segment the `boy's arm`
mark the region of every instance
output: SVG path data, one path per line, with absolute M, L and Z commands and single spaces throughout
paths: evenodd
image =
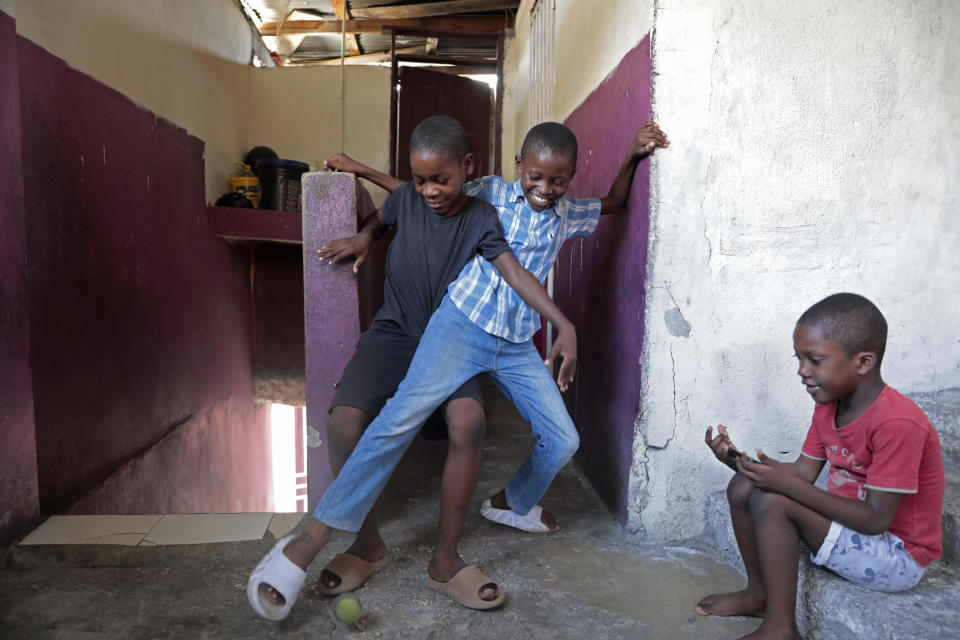
M 563 359 L 557 379 L 557 383 L 561 391 L 565 391 L 575 375 L 577 356 L 577 342 L 575 329 L 573 325 L 548 296 L 545 289 L 537 279 L 519 263 L 511 251 L 506 250 L 491 261 L 507 283 L 512 287 L 523 300 L 557 327 L 559 332 L 552 349 L 545 362 L 548 367 L 558 355 Z
M 404 184 L 404 181 L 374 169 L 357 161 L 342 153 L 338 153 L 325 161 L 324 166 L 329 169 L 336 171 L 341 171 L 353 173 L 374 183 L 387 191 L 392 192 Z
M 791 465 L 782 463 L 766 456 L 762 451 L 757 451 L 758 462 L 754 463 L 740 458 L 737 463 L 739 472 L 754 482 L 758 488 L 787 496 L 824 516 L 858 532 L 868 535 L 877 535 L 887 530 L 893 521 L 903 495 L 899 493 L 867 489 L 866 497 L 863 501 L 853 498 L 846 498 L 829 493 L 818 488 L 805 478 L 793 473 L 791 467 L 804 465 L 812 468 L 811 462 L 822 466 L 819 462 L 802 455 Z
M 656 147 L 666 148 L 670 145 L 666 134 L 662 132 L 656 122 L 648 121 L 637 133 L 617 174 L 607 195 L 601 199 L 601 214 L 615 213 L 623 209 L 629 195 L 634 175 L 640 160 L 652 154 Z
M 339 260 L 349 257 L 356 257 L 352 272 L 357 273 L 360 267 L 367 257 L 374 241 L 386 232 L 388 227 L 379 208 L 372 215 L 368 216 L 359 232 L 351 237 L 333 240 L 317 251 L 320 261 L 326 260 L 330 263 L 335 263 Z

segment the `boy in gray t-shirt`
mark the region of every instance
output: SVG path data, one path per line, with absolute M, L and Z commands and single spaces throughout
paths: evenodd
M 491 261 L 522 298 L 562 329 L 554 351 L 575 354 L 575 331 L 534 276 L 520 266 L 506 242 L 494 207 L 462 193 L 462 186 L 473 165 L 462 126 L 452 118 L 437 116 L 426 119 L 415 130 L 410 143 L 414 182 L 393 195 L 356 236 L 332 242 L 320 251 L 321 258 L 333 262 L 347 256 L 356 256 L 355 271 L 364 260 L 374 239 L 393 222 L 399 231 L 388 252 L 385 303 L 371 330 L 363 336 L 335 395 L 327 427 L 333 471 L 338 473 L 365 427 L 400 384 L 429 318 L 464 265 L 478 254 Z M 438 541 L 427 572 L 436 583 L 465 583 L 466 606 L 485 609 L 499 606 L 505 598 L 499 587 L 475 567 L 467 567 L 456 551 L 478 472 L 485 421 L 481 395 L 475 381 L 468 381 L 445 402 L 444 411 L 450 434 L 450 450 L 443 474 Z M 253 572 L 248 583 L 248 598 L 256 613 L 274 621 L 286 617 L 305 578 L 305 570 L 329 538 L 330 526 L 312 518 L 302 534 L 283 538 Z M 386 564 L 387 549 L 370 514 L 360 526 L 356 543 L 326 566 L 314 590 L 331 595 L 354 589 Z M 575 356 L 563 364 L 562 371 L 572 378 Z

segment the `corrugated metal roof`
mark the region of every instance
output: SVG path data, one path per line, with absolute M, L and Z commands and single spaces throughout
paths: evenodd
M 261 22 L 277 22 L 284 18 L 283 11 L 287 11 L 287 19 L 317 19 L 324 18 L 335 19 L 336 15 L 330 0 L 288 0 L 273 0 L 241 0 L 241 2 L 249 6 L 257 15 Z M 291 15 L 292 12 L 302 12 L 307 15 Z
M 336 20 L 335 13 L 331 0 L 242 0 L 259 19 L 260 23 L 299 20 Z M 289 55 L 289 62 L 294 64 L 329 59 L 339 58 L 341 51 L 341 38 L 339 34 L 316 34 L 304 36 L 298 47 Z M 496 40 L 465 40 L 457 38 L 440 38 L 437 52 L 439 56 L 488 58 L 496 59 Z M 361 54 L 389 52 L 391 39 L 387 34 L 356 34 L 356 38 Z M 380 0 L 347 0 L 348 11 L 354 8 L 383 7 L 417 4 L 423 4 L 426 0 L 395 0 L 391 2 Z M 397 48 L 425 45 L 425 38 L 397 37 Z M 492 16 L 505 15 L 505 10 L 446 15 L 442 17 Z

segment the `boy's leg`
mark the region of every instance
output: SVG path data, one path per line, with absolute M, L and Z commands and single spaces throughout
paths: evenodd
M 441 483 L 441 505 L 437 543 L 428 570 L 430 577 L 440 582 L 447 582 L 467 565 L 459 556 L 458 547 L 478 477 L 482 455 L 482 444 L 486 425 L 484 407 L 479 401 L 471 397 L 459 397 L 447 402 L 444 409 L 449 435 L 449 446 Z M 498 589 L 495 583 L 488 583 L 481 586 L 477 594 L 482 600 L 491 601 L 497 598 Z
M 326 427 L 331 469 L 337 475 L 360 439 L 368 424 L 401 382 L 416 348 L 417 341 L 409 336 L 395 323 L 377 322 L 361 338 L 337 385 Z M 309 518 L 303 531 L 284 548 L 284 554 L 295 564 L 305 571 L 325 544 L 329 528 L 314 518 Z M 380 536 L 372 509 L 358 531 L 357 538 L 347 552 L 370 563 L 385 557 L 386 547 Z M 336 588 L 342 582 L 340 577 L 325 567 L 313 590 Z M 271 588 L 264 590 L 276 605 L 283 598 Z
M 365 429 L 373 419 L 371 415 L 359 408 L 344 406 L 336 406 L 332 410 L 326 427 L 331 468 L 334 475 L 338 475 L 344 464 L 362 436 Z M 375 509 L 371 509 L 360 528 L 353 544 L 344 552 L 372 563 L 381 559 L 387 554 L 387 548 L 379 532 L 375 515 Z M 314 588 L 315 592 L 321 583 L 328 589 L 334 589 L 340 585 L 342 578 L 325 567 Z
M 356 407 L 336 406 L 331 411 L 327 424 L 328 440 L 332 472 L 337 475 L 371 419 L 370 415 Z M 283 553 L 295 564 L 305 571 L 329 539 L 329 528 L 311 517 L 304 530 L 285 547 Z M 379 534 L 372 510 L 365 520 L 353 544 L 347 552 L 372 562 L 382 558 L 386 552 L 385 544 Z M 314 589 L 322 582 L 327 588 L 334 588 L 340 584 L 340 577 L 324 569 Z M 260 591 L 275 604 L 282 604 L 283 597 L 269 585 L 263 584 Z
M 740 591 L 706 596 L 697 605 L 696 612 L 701 615 L 764 617 L 766 590 L 761 571 L 756 538 L 755 524 L 750 511 L 750 497 L 755 488 L 753 482 L 737 472 L 728 483 L 727 496 L 734 531 L 747 576 L 747 588 Z
M 812 550 L 818 550 L 829 532 L 831 520 L 786 496 L 761 490 L 755 488 L 751 493 L 749 505 L 755 523 L 756 541 L 761 572 L 766 588 L 765 618 L 759 629 L 747 638 L 800 638 L 796 623 L 796 599 L 800 544 L 800 539 Z
M 751 615 L 763 617 L 764 621 L 758 630 L 745 638 L 799 638 L 795 616 L 798 567 L 801 540 L 812 550 L 820 549 L 832 523 L 828 518 L 785 496 L 757 489 L 748 479 L 731 480 L 728 490 L 735 530 L 748 574 L 748 587 L 745 591 L 707 596 L 697 608 L 711 615 Z M 747 530 L 752 523 L 752 532 Z
M 517 344 L 503 341 L 497 370 L 490 372 L 491 377 L 508 396 L 531 426 L 538 440 L 532 451 L 502 492 L 507 506 L 520 515 L 526 515 L 543 495 L 560 469 L 567 464 L 579 446 L 579 435 L 568 413 L 556 384 L 532 342 Z
M 445 299 L 433 316 L 419 344 L 406 376 L 394 395 L 367 429 L 338 476 L 327 489 L 314 512 L 314 517 L 337 529 L 357 531 L 425 419 L 466 381 L 489 367 L 482 359 L 492 360 L 494 339 L 471 323 L 452 303 Z
M 506 489 L 502 489 L 490 498 L 492 508 L 504 510 L 511 510 L 511 506 L 508 501 L 506 495 Z M 559 531 L 559 525 L 553 513 L 546 509 L 541 509 L 541 523 L 551 531 Z M 498 383 L 497 385 L 500 390 L 519 410 L 519 406 L 508 386 Z M 531 423 L 531 419 L 521 410 L 521 416 L 529 423 Z

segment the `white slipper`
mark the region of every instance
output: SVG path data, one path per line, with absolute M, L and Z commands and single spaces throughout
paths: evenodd
M 491 521 L 528 532 L 541 533 L 547 533 L 551 531 L 541 520 L 542 509 L 541 505 L 536 505 L 525 515 L 519 515 L 511 509 L 507 510 L 494 508 L 490 499 L 486 499 L 481 506 L 480 512 L 483 517 Z
M 267 555 L 262 559 L 252 573 L 248 581 L 247 594 L 251 606 L 257 614 L 269 620 L 278 621 L 287 617 L 301 589 L 307 574 L 284 555 L 283 548 L 296 536 L 292 534 L 280 539 Z M 265 583 L 281 594 L 285 602 L 281 605 L 276 605 L 267 597 L 261 595 L 259 587 Z

